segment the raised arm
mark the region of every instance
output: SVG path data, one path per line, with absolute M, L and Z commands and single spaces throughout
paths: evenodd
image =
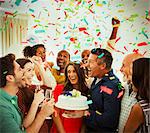
M 113 19 L 112 17 L 112 27 L 113 27 L 111 35 L 109 39 L 110 40 L 116 39 L 119 26 L 120 26 L 120 21 L 118 19 L 114 17 Z
M 38 73 L 41 77 L 44 85 L 45 85 L 52 88 L 53 90 L 56 86 L 56 81 L 54 77 L 49 69 L 49 67 L 48 69 L 47 67 L 45 71 L 43 64 L 42 66 L 40 59 L 41 60 L 39 57 L 35 56 L 32 58 L 35 65 L 35 71 L 39 71 L 35 73 Z
M 34 97 L 34 99 L 32 103 L 28 113 L 26 117 L 24 118 L 23 123 L 24 127 L 26 128 L 31 125 L 35 118 L 38 108 L 39 104 L 44 100 L 44 91 L 42 90 L 38 91 L 40 92 L 35 92 Z
M 120 21 L 116 18 L 112 18 L 112 27 L 113 27 L 111 35 L 107 43 L 106 48 L 108 51 L 112 52 L 114 49 L 116 41 L 118 29 L 120 25 Z
M 26 128 L 27 133 L 35 133 L 39 132 L 40 129 L 43 124 L 44 121 L 46 117 L 47 117 L 53 114 L 54 110 L 54 99 L 51 99 L 51 100 L 47 102 L 45 101 L 41 109 L 41 110 L 37 115 L 35 119 L 30 126 Z

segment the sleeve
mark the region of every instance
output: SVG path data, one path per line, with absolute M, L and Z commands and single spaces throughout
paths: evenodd
M 0 108 L 1 112 L 0 110 L 2 116 L 0 118 L 0 130 L 1 132 L 10 133 L 10 132 L 13 133 L 22 133 L 27 132 L 20 129 L 22 128 L 20 126 L 22 125 L 19 125 L 14 119 L 14 117 L 11 111 L 10 111 L 6 108 L 1 106 Z
M 61 95 L 62 91 L 63 92 L 64 85 L 58 84 L 55 88 L 53 92 L 53 95 L 56 103 L 58 100 L 58 96 Z
M 57 84 L 63 84 L 65 81 L 65 76 L 63 75 L 57 75 L 57 71 L 56 70 L 52 68 L 52 73 L 54 76 L 56 80 Z
M 57 85 L 56 80 L 53 75 L 51 71 L 47 68 L 46 71 L 46 73 L 49 78 L 51 82 L 50 81 L 51 85 L 50 87 L 54 90 L 56 86 Z
M 96 111 L 92 110 L 90 110 L 90 116 L 85 119 L 87 119 L 87 123 L 89 127 L 94 128 L 116 128 L 118 124 L 119 115 L 120 109 L 120 101 L 121 100 L 117 99 L 118 91 L 117 87 L 113 86 L 110 86 L 106 85 L 105 87 L 111 91 L 112 91 L 112 94 L 103 91 L 99 93 L 103 93 L 103 113 L 101 112 Z

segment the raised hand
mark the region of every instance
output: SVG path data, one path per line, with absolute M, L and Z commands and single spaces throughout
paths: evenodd
M 54 112 L 54 103 L 55 105 L 54 100 L 53 98 L 49 101 L 48 102 L 46 98 L 44 101 L 40 112 L 45 118 L 53 114 Z
M 116 17 L 115 17 L 113 18 L 112 19 L 112 25 L 115 26 L 116 24 L 116 28 L 118 24 L 118 28 L 120 24 L 120 20 Z
M 34 57 L 33 55 L 32 60 L 35 65 L 38 65 L 42 63 L 42 61 L 41 57 L 35 56 Z
M 44 90 L 40 90 L 40 91 L 34 93 L 34 100 L 33 101 L 37 104 L 39 105 L 44 99 Z

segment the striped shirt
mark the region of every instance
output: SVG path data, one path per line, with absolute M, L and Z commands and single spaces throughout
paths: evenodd
M 143 112 L 145 120 L 143 124 L 139 127 L 137 133 L 150 133 L 150 103 L 149 103 L 144 100 L 140 100 L 139 102 L 141 107 L 142 107 Z

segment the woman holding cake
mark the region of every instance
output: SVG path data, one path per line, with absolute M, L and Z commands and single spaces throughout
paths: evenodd
M 65 73 L 66 78 L 64 87 L 62 91 L 62 92 L 56 94 L 54 90 L 54 98 L 57 99 L 58 99 L 58 96 L 62 93 L 64 93 L 64 95 L 70 95 L 70 91 L 76 90 L 80 91 L 82 95 L 86 96 L 88 91 L 88 89 L 86 85 L 84 74 L 84 72 L 82 68 L 80 68 L 80 64 L 72 63 L 70 63 L 66 66 Z M 68 133 L 72 132 L 76 133 L 81 131 L 82 124 L 83 120 L 82 117 L 78 116 L 78 118 L 68 118 L 64 117 L 64 114 L 63 116 L 61 115 L 65 113 L 63 112 L 67 112 L 67 111 L 63 109 L 57 108 L 57 113 L 59 114 L 55 117 L 53 117 L 54 123 L 51 129 L 51 132 L 55 133 L 58 132 L 63 132 Z M 73 110 L 72 112 L 78 112 Z M 75 116 L 77 117 L 77 115 Z

